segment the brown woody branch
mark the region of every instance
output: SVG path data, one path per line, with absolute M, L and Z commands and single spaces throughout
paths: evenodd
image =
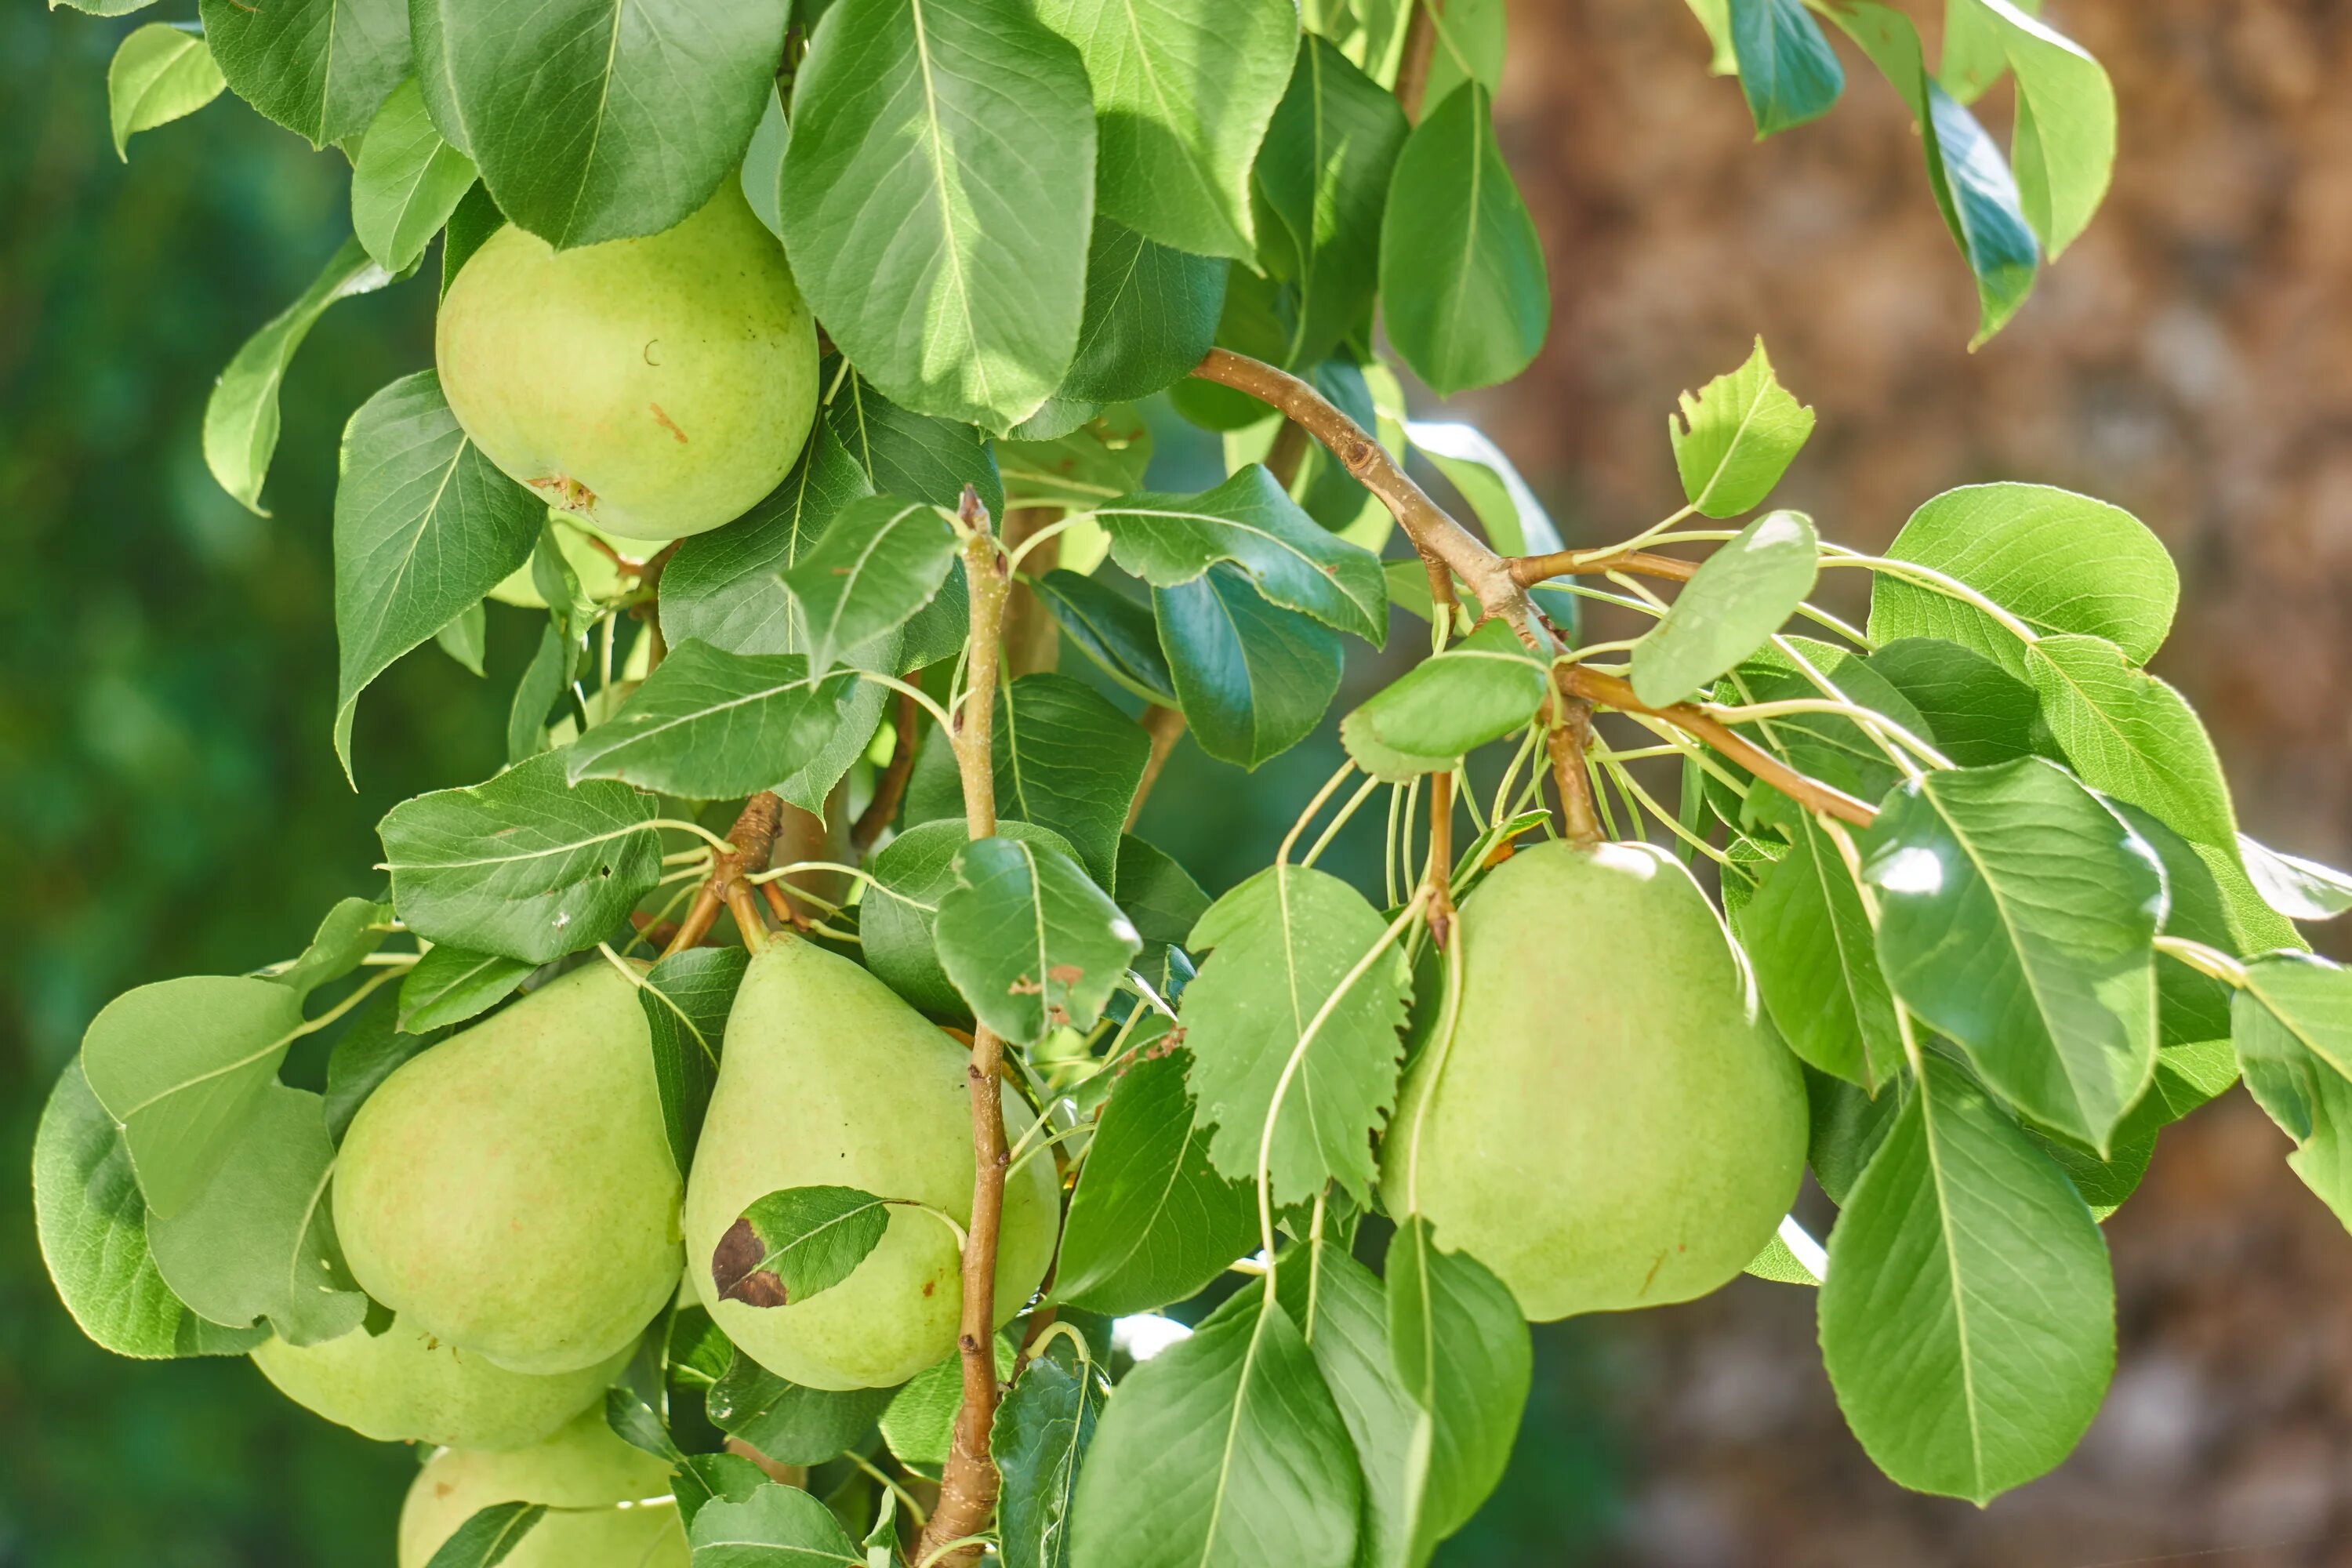
M 962 1373 L 962 1396 L 940 1485 L 940 1494 L 913 1556 L 919 1563 L 949 1542 L 977 1534 L 986 1527 L 1001 1482 L 989 1449 L 998 1390 L 993 1348 L 996 1260 L 1003 1190 L 1009 1154 L 1003 1137 L 1000 1078 L 1003 1043 L 983 1024 L 974 1028 L 968 1075 L 975 1173 L 971 1211 L 961 1262 L 961 1310 L 958 1343 Z M 992 708 L 1000 673 L 1000 641 L 1010 582 L 975 490 L 966 486 L 959 514 L 971 531 L 963 548 L 971 613 L 967 689 L 950 734 L 964 795 L 968 835 L 975 840 L 995 835 L 997 825 L 992 755 Z M 979 1556 L 976 1546 L 946 1554 L 946 1563 L 970 1563 Z
M 1588 552 L 1568 552 L 1513 558 L 1508 563 L 1512 576 L 1522 585 L 1531 585 L 1560 575 L 1618 573 L 1688 582 L 1700 563 L 1637 549 L 1609 555 L 1592 555 Z
M 726 837 L 735 849 L 715 856 L 711 874 L 698 893 L 661 955 L 665 957 L 699 944 L 711 929 L 722 906 L 734 910 L 746 945 L 754 944 L 767 931 L 751 906 L 751 884 L 741 880 L 744 868 L 766 867 L 782 814 L 782 801 L 771 791 L 752 795 Z
M 1572 843 L 1587 845 L 1597 843 L 1603 836 L 1592 798 L 1591 779 L 1585 761 L 1592 709 L 1591 701 L 1569 694 L 1564 681 L 1556 680 L 1553 697 L 1554 710 L 1547 731 L 1547 743 L 1560 805 L 1564 836 Z
M 1427 923 L 1433 943 L 1442 951 L 1450 940 L 1455 910 L 1450 895 L 1450 881 L 1453 870 L 1454 774 L 1448 772 L 1433 773 L 1430 778 L 1430 840 L 1426 879 L 1428 888 Z
M 1413 5 L 1408 24 L 1394 92 L 1408 121 L 1418 123 L 1433 60 L 1435 37 L 1435 14 L 1443 0 L 1419 0 Z
M 1181 710 L 1154 704 L 1148 707 L 1139 721 L 1150 739 L 1150 747 L 1144 772 L 1131 802 L 1123 829 L 1132 832 L 1140 816 L 1147 799 L 1187 725 Z
M 896 816 L 910 777 L 919 742 L 918 709 L 914 699 L 905 692 L 896 694 L 895 745 L 889 761 L 877 782 L 874 795 L 853 825 L 850 835 L 851 847 L 860 861 Z

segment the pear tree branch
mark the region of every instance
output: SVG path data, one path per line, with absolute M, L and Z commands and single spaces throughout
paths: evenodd
M 783 802 L 774 793 L 763 791 L 751 797 L 726 837 L 733 850 L 714 856 L 710 875 L 693 900 L 661 954 L 665 957 L 699 944 L 712 927 L 722 906 L 734 912 L 745 945 L 756 949 L 769 931 L 757 911 L 751 885 L 743 879 L 744 870 L 766 868 L 782 816 Z

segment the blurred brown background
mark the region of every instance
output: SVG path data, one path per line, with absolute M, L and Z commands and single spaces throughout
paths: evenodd
M 1512 8 L 1510 62 L 1500 101 L 1506 147 L 1549 253 L 1556 319 L 1545 354 L 1519 384 L 1466 405 L 1532 476 L 1574 544 L 1625 535 L 1679 501 L 1663 424 L 1675 394 L 1736 364 L 1760 331 L 1784 382 L 1819 411 L 1818 431 L 1776 499 L 1811 511 L 1827 537 L 1880 547 L 1920 501 L 1953 485 L 2006 478 L 2075 488 L 2130 509 L 2163 538 L 2181 567 L 2182 608 L 2157 671 L 2183 689 L 2212 729 L 2248 831 L 2275 846 L 2343 864 L 2352 850 L 2352 5 L 2341 0 L 2051 0 L 2045 14 L 2106 65 L 2121 98 L 2121 157 L 2105 209 L 2002 334 L 1972 356 L 1973 289 L 1928 195 L 1919 146 L 1895 93 L 1842 40 L 1848 91 L 1828 119 L 1757 144 L 1737 83 L 1706 77 L 1704 36 L 1676 0 L 1525 0 Z M 1566 1551 L 1515 1518 L 1489 1560 L 1721 1565 L 2311 1564 L 2352 1563 L 2352 1239 L 2281 1163 L 2284 1139 L 2238 1090 L 2165 1134 L 2141 1194 L 2110 1223 L 2121 1310 L 2118 1367 L 2110 1402 L 2081 1449 L 2060 1471 L 1985 1510 L 1905 1494 L 1876 1473 L 1842 1426 L 1819 1363 L 1810 1292 L 1748 1280 L 1693 1307 L 1577 1327 L 1574 1363 L 1609 1369 L 1575 1393 L 1607 1426 L 1623 1490 L 1600 1545 Z M 2011 105 L 2005 87 L 1976 107 L 2006 145 Z M 1941 6 L 1909 2 L 1933 45 Z

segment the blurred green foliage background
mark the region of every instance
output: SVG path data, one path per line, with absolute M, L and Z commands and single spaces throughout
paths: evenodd
M 200 458 L 201 413 L 213 379 L 246 336 L 300 290 L 348 230 L 348 168 L 225 97 L 190 119 L 133 139 L 127 166 L 109 145 L 104 78 L 115 43 L 136 24 L 194 13 L 169 4 L 117 22 L 17 6 L 0 14 L 0 946 L 9 956 L 0 997 L 0 1568 L 156 1568 L 389 1563 L 394 1517 L 417 1456 L 336 1428 L 282 1401 L 241 1360 L 125 1363 L 87 1342 L 55 1300 L 37 1251 L 25 1173 L 41 1104 L 92 1014 L 118 991 L 168 974 L 240 972 L 297 952 L 334 899 L 376 889 L 374 822 L 400 798 L 488 775 L 500 763 L 507 697 L 538 636 L 529 616 L 493 607 L 488 680 L 476 680 L 428 645 L 374 684 L 359 709 L 356 792 L 341 776 L 329 743 L 335 668 L 330 525 L 338 435 L 350 411 L 384 382 L 430 362 L 434 258 L 417 279 L 331 310 L 299 355 L 284 389 L 282 437 L 258 518 L 218 490 Z M 1503 1493 L 1448 1555 L 1455 1562 L 1560 1561 L 1606 1531 L 1614 1476 L 1588 1384 L 1598 1373 L 1578 1331 L 1540 1332 L 1538 1384 L 1517 1465 Z M 1247 779 L 1185 745 L 1172 762 L 1143 826 L 1214 891 L 1255 870 L 1339 754 L 1328 731 Z M 1372 875 L 1378 828 L 1367 819 L 1333 850 L 1340 868 Z M 1350 689 L 1382 678 L 1360 667 Z

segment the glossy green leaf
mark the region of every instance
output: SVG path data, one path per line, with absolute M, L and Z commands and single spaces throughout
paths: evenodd
M 1201 256 L 1163 246 L 1098 214 L 1087 252 L 1085 300 L 1076 351 L 1059 392 L 1064 396 L 1105 403 L 1146 396 L 1182 379 L 1213 344 L 1224 298 L 1229 264 L 1224 258 Z
M 1902 1047 L 1892 993 L 1880 968 L 1874 932 L 1851 872 L 1827 832 L 1808 815 L 1791 814 L 1792 842 L 1786 855 L 1762 868 L 1752 897 L 1734 916 L 1735 930 L 1755 972 L 1759 992 L 1783 1039 L 1801 1061 L 1874 1092 L 1900 1071 Z
M 1300 1331 L 1283 1310 L 1266 1310 L 1264 1291 L 1244 1289 L 1203 1321 L 1194 1334 L 1138 1367 L 1118 1385 L 1102 1415 L 1073 1504 L 1071 1563 L 1074 1568 L 1345 1568 L 1355 1561 L 1362 1484 L 1345 1426 Z
M 998 1553 L 1006 1568 L 1064 1568 L 1068 1561 L 1068 1516 L 1080 1469 L 1109 1391 L 1093 1364 L 1081 1361 L 1059 1340 L 1024 1368 L 999 1403 L 990 1444 L 1003 1483 L 999 1500 Z
M 1669 436 L 1684 491 L 1692 507 L 1706 517 L 1722 519 L 1740 515 L 1763 501 L 1811 435 L 1816 416 L 1779 384 L 1759 336 L 1749 359 L 1738 370 L 1717 377 L 1696 394 L 1681 394 L 1678 416 L 1669 416 Z
M 821 365 L 821 379 L 829 388 L 839 376 L 839 385 L 825 405 L 824 417 L 868 479 L 871 490 L 955 509 L 964 485 L 971 484 L 993 518 L 1006 510 L 1003 485 L 989 440 L 971 424 L 916 412 L 891 401 L 855 370 L 843 372 L 839 359 L 829 357 Z M 963 604 L 961 580 L 950 579 L 957 605 Z
M 507 217 L 560 249 L 664 231 L 696 211 L 736 168 L 764 108 L 782 54 L 789 0 L 652 0 L 633 7 L 572 0 L 413 0 L 424 96 L 444 137 L 479 163 L 484 182 Z
M 665 956 L 652 966 L 637 994 L 647 1025 L 665 1131 L 681 1178 L 688 1176 L 717 1072 L 727 1018 L 750 958 L 740 947 L 695 948 Z
M 698 1511 L 688 1535 L 696 1568 L 866 1568 L 866 1556 L 824 1504 L 807 1490 L 771 1482 L 740 1501 L 715 1498 Z
M 119 1355 L 146 1359 L 209 1354 L 241 1354 L 266 1336 L 266 1331 L 226 1329 L 198 1318 L 165 1286 L 152 1259 L 146 1231 L 149 1217 L 122 1132 L 91 1090 L 79 1058 L 68 1062 L 41 1114 L 32 1152 L 33 1206 L 40 1251 L 57 1294 L 79 1328 L 96 1343 Z
M 1298 25 L 1295 5 L 1279 0 L 1041 0 L 1038 17 L 1081 50 L 1099 129 L 1098 201 L 1104 215 L 1164 245 L 1202 255 L 1254 261 L 1255 238 L 1248 184 L 1252 163 L 1289 79 Z
M 2306 858 L 2269 848 L 2240 833 L 2236 839 L 2247 874 L 2266 903 L 2280 913 L 2296 921 L 2326 921 L 2352 909 L 2352 875 Z
M 1118 860 L 1117 898 L 1146 945 L 1138 964 L 1150 978 L 1163 973 L 1170 947 L 1181 948 L 1212 901 L 1187 870 L 1164 851 L 1129 834 L 1121 837 Z
M 441 230 L 477 180 L 473 161 L 443 139 L 428 117 L 421 92 L 413 79 L 396 88 L 372 121 L 354 165 L 352 194 L 354 233 L 373 258 L 388 271 L 398 273 L 417 264 L 433 236 Z
M 1843 89 L 1844 73 L 1819 25 L 1800 0 L 1727 0 L 1728 39 L 1759 139 L 1821 117 L 1834 104 Z
M 1378 560 L 1370 552 L 1335 537 L 1302 511 L 1262 465 L 1252 464 L 1213 489 L 1196 496 L 1139 493 L 1100 507 L 1094 516 L 1109 534 L 1117 564 L 1161 590 L 1193 583 L 1220 563 L 1231 563 L 1274 605 L 1304 613 L 1336 629 L 1352 632 L 1379 647 L 1386 637 L 1386 588 Z
M 477 248 L 507 222 L 490 195 L 478 180 L 458 203 L 447 220 L 442 250 L 438 297 L 445 297 L 450 285 Z
M 402 981 L 399 994 L 399 1023 L 402 1029 L 413 1035 L 472 1018 L 510 994 L 537 966 L 530 962 L 443 945 L 433 947 Z
M 1467 638 L 1426 658 L 1341 719 L 1340 735 L 1349 755 L 1363 771 L 1393 783 L 1403 783 L 1419 774 L 1450 770 L 1463 754 L 1530 723 L 1550 689 L 1549 668 L 1520 643 L 1507 623 L 1498 618 L 1486 622 Z
M 443 395 L 436 373 L 427 370 L 404 376 L 378 392 L 354 413 L 343 434 L 334 513 L 336 618 L 340 656 L 334 744 L 350 777 L 352 728 L 358 698 L 381 673 L 528 561 L 547 517 L 543 503 L 500 471 L 462 432 Z
M 997 455 L 1006 485 L 1008 508 L 1043 508 L 1082 512 L 1135 491 L 1142 485 L 1154 446 L 1148 423 L 1131 404 L 1101 409 L 1053 438 L 1009 440 L 997 444 Z M 1057 552 L 1067 553 L 1078 548 L 1078 534 L 1064 533 L 1057 543 Z M 1034 572 L 1035 555 L 1024 558 Z
M 690 1531 L 694 1518 L 705 1504 L 719 1499 L 738 1502 L 745 1501 L 761 1487 L 770 1484 L 768 1475 L 751 1460 L 733 1452 L 680 1455 L 674 1470 L 672 1490 L 677 1501 L 681 1523 Z
M 835 1458 L 869 1435 L 892 1395 L 891 1389 L 861 1389 L 838 1392 L 812 1389 L 774 1376 L 738 1350 L 729 1369 L 711 1387 L 705 1401 L 709 1416 L 719 1426 L 778 1463 L 814 1465 Z
M 2001 55 L 2014 71 L 2017 100 L 2012 154 L 2021 205 L 2027 219 L 2053 261 L 2087 226 L 2108 189 L 2116 151 L 2117 97 L 2105 71 L 2086 50 L 2031 14 L 2038 6 L 2007 0 L 1957 0 L 1947 10 L 1946 75 L 1950 74 L 1952 14 L 1960 11 L 1994 37 Z
M 1729 0 L 1685 0 L 1688 8 L 1706 34 L 1711 51 L 1707 70 L 1709 75 L 1720 77 L 1737 75 L 1738 70 L 1738 55 L 1731 37 L 1729 15 Z
M 1631 652 L 1632 681 L 1638 698 L 1652 706 L 1664 706 L 1688 698 L 1764 646 L 1810 593 L 1818 572 L 1819 545 L 1811 519 L 1785 510 L 1756 519 L 1706 560 L 1678 595 L 1670 612 L 1639 640 Z
M 941 900 L 959 885 L 953 860 L 970 841 L 961 816 L 918 823 L 899 833 L 876 855 L 868 868 L 873 878 L 859 904 L 863 956 L 869 968 L 904 999 L 933 1017 L 956 1020 L 970 1016 L 968 1006 L 941 967 L 933 931 Z M 999 823 L 999 837 L 1066 851 L 1070 845 L 1058 832 L 1010 818 Z
M 509 1558 L 549 1511 L 549 1504 L 507 1500 L 489 1505 L 470 1515 L 434 1552 L 424 1568 L 493 1568 Z
M 272 972 L 268 977 L 305 996 L 320 986 L 347 976 L 381 945 L 391 928 L 392 906 L 371 899 L 348 898 L 339 900 L 324 917 L 309 944 L 291 963 Z
M 659 878 L 661 849 L 653 799 L 622 784 L 603 780 L 568 785 L 563 755 L 552 752 L 520 764 L 480 784 L 429 793 L 396 805 L 378 825 L 392 879 L 394 906 L 409 928 L 425 940 L 541 963 L 595 942 L 618 925 Z
M 223 371 L 206 403 L 202 442 L 206 464 L 220 486 L 251 510 L 267 517 L 258 499 L 280 432 L 279 388 L 293 355 L 320 315 L 338 300 L 379 289 L 394 279 L 369 257 L 356 237 L 344 241 L 302 295 L 247 341 Z
M 1284 1310 L 1302 1333 L 1354 1447 L 1363 1496 L 1356 1563 L 1361 1568 L 1416 1568 L 1426 1558 L 1417 1520 L 1423 1488 L 1430 1473 L 1422 1445 L 1423 1415 L 1397 1378 L 1390 1346 L 1386 1301 L 1381 1281 L 1342 1248 L 1327 1242 L 1310 1251 L 1303 1247 L 1285 1251 L 1277 1273 L 1277 1297 Z
M 1437 103 L 1465 81 L 1475 81 L 1490 92 L 1499 92 L 1507 54 L 1507 5 L 1504 0 L 1453 0 L 1430 13 L 1433 38 L 1424 103 Z
M 2048 486 L 2003 483 L 1963 487 L 1937 495 L 1914 512 L 1885 553 L 1956 580 L 2000 605 L 2039 634 L 2085 634 L 2118 645 L 2135 665 L 2147 662 L 2168 631 L 2179 595 L 2179 575 L 2159 541 L 2133 515 L 2101 501 Z M 1868 632 L 1881 646 L 1905 637 L 1940 637 L 1981 653 L 2015 677 L 2024 675 L 2024 657 L 2019 639 L 1981 611 L 1945 593 L 1883 573 L 1874 577 Z
M 1214 951 L 1184 994 L 1180 1016 L 1193 1059 L 1189 1079 L 1201 1123 L 1215 1127 L 1209 1152 L 1216 1169 L 1232 1179 L 1255 1181 L 1264 1131 L 1273 1124 L 1268 1166 L 1274 1200 L 1284 1205 L 1309 1200 L 1334 1178 L 1357 1195 L 1368 1193 L 1374 1175 L 1370 1142 L 1393 1105 L 1411 976 L 1401 950 L 1384 943 L 1386 921 L 1348 884 L 1325 871 L 1278 864 L 1251 877 L 1219 900 L 1196 925 L 1189 948 Z
M 1543 343 L 1550 321 L 1550 300 L 1540 241 L 1495 139 L 1488 89 L 1469 82 L 1435 105 L 1410 134 L 1396 161 L 1382 226 L 1379 265 L 1380 291 L 1388 335 L 1405 362 L 1439 395 L 1507 381 L 1527 367 Z
M 2113 1128 L 2147 1085 L 2157 1055 L 2156 986 L 2150 944 L 2165 905 L 2156 853 L 2065 771 L 2037 758 L 1993 768 L 1936 773 L 1893 794 L 1862 840 L 1864 879 L 1877 893 L 1879 960 L 1897 996 L 1925 1022 L 1959 1043 L 1992 1089 L 2041 1123 L 2104 1151 Z
M 1239 568 L 1218 564 L 1195 581 L 1151 591 L 1154 615 L 1181 707 L 1194 739 L 1208 755 L 1251 769 L 1303 740 L 1320 721 L 1339 688 L 1344 655 L 1339 634 L 1311 617 L 1267 604 Z
M 881 1436 L 899 1462 L 935 1470 L 945 1464 L 950 1451 L 955 1419 L 962 1399 L 961 1355 L 952 1352 L 908 1381 L 892 1396 L 880 1419 Z M 993 1340 L 994 1360 L 1000 1382 L 1010 1377 L 1019 1352 L 1010 1339 L 1001 1332 Z
M 567 694 L 584 650 L 578 641 L 564 635 L 552 618 L 542 629 L 541 642 L 518 681 L 508 717 L 507 752 L 509 764 L 519 763 L 549 750 L 548 724 L 551 709 Z
M 1144 731 L 1099 692 L 1070 677 L 1044 672 L 1023 677 L 1000 690 L 994 719 L 992 757 L 998 814 L 1052 830 L 1065 839 L 1090 878 L 1115 894 L 1118 838 L 1149 758 L 1150 742 Z
M 109 66 L 108 79 L 110 116 L 115 149 L 127 162 L 127 142 L 131 135 L 165 124 L 204 107 L 222 91 L 226 81 L 199 32 L 169 23 L 150 23 L 125 36 Z
M 485 661 L 487 651 L 487 615 L 480 601 L 460 610 L 435 634 L 435 641 L 451 658 L 478 679 L 486 675 Z
M 1185 1087 L 1189 1058 L 1180 1050 L 1160 1052 L 1148 1047 L 1122 1069 L 1100 1115 L 1066 1221 L 1054 1292 L 1055 1301 L 1113 1317 L 1148 1311 L 1191 1298 L 1258 1243 L 1255 1198 L 1248 1185 L 1225 1180 L 1208 1163 L 1206 1131 L 1196 1128 Z
M 958 885 L 941 897 L 933 933 L 942 968 L 982 1024 L 1013 1045 L 1034 1046 L 1055 1028 L 1090 1029 L 1141 943 L 1128 918 L 1075 860 L 1050 847 L 992 837 L 969 843 L 955 858 Z
M 173 1292 L 207 1321 L 241 1327 L 266 1318 L 279 1338 L 296 1346 L 320 1343 L 360 1329 L 370 1305 L 343 1262 L 326 1195 L 336 1156 L 319 1094 L 268 1081 L 231 1140 L 224 1162 L 193 1203 L 168 1217 L 150 1215 L 147 1240 L 157 1269 Z
M 1927 735 L 1948 758 L 1964 768 L 1990 766 L 2034 753 L 2047 744 L 2039 700 L 2031 688 L 1974 648 L 1937 637 L 1906 636 L 1880 647 L 1866 658 L 1869 668 L 1910 701 L 1928 727 Z
M 691 641 L 674 648 L 607 720 L 589 731 L 565 752 L 571 780 L 619 779 L 644 788 L 699 799 L 741 796 L 772 787 L 806 763 L 835 737 L 854 676 L 843 673 L 812 680 L 803 655 L 734 655 Z
M 1565 548 L 1556 525 L 1517 468 L 1490 438 L 1470 424 L 1408 421 L 1402 426 L 1414 452 L 1428 458 L 1465 497 L 1497 553 L 1511 555 L 1549 552 Z
M 1852 650 L 1803 637 L 1784 636 L 1743 662 L 1717 690 L 1727 700 L 1762 702 L 1823 698 L 1823 685 L 1847 701 L 1882 716 L 1911 734 L 1926 741 L 1926 721 L 1906 699 Z M 1878 800 L 1904 776 L 1880 743 L 1843 714 L 1807 712 L 1741 722 L 1734 727 L 1801 773 L 1864 800 Z M 1788 827 L 1799 810 L 1777 791 L 1751 789 L 1745 804 L 1746 816 Z
M 1500 1481 L 1508 1461 L 1531 1382 L 1532 1348 L 1524 1317 L 1507 1287 L 1468 1253 L 1442 1251 L 1434 1243 L 1427 1221 L 1413 1215 L 1398 1228 L 1384 1262 L 1388 1336 L 1393 1371 L 1417 1412 L 1414 1445 L 1420 1485 L 1413 1515 L 1416 1558 L 1466 1522 Z
M 411 68 L 409 7 L 400 0 L 290 0 L 259 6 L 233 0 L 200 0 L 199 9 L 207 44 L 230 88 L 269 119 L 322 147 L 364 131 L 382 103 Z
M 2105 1247 L 2083 1197 L 1957 1068 L 1931 1055 L 1925 1075 L 1848 1198 L 1832 1235 L 1819 1311 L 1823 1361 L 1847 1422 L 1877 1465 L 1902 1486 L 1979 1502 L 2049 1471 L 2072 1450 L 2099 1407 L 2114 1367 L 2114 1288 Z
M 2149 811 L 2193 844 L 2209 846 L 2235 862 L 2236 826 L 2218 760 L 2195 714 L 2174 689 L 2133 667 L 2119 647 L 2095 636 L 2048 636 L 2026 647 L 2025 674 L 2060 750 L 2077 774 L 2094 788 Z
M 887 1200 L 857 1189 L 830 1184 L 780 1189 L 753 1201 L 721 1237 L 711 1260 L 712 1278 L 721 1298 L 758 1308 L 772 1308 L 807 1300 L 848 1279 L 881 1240 L 890 1223 Z
M 2347 1081 L 2341 1063 L 2352 1058 L 2352 972 L 2305 954 L 2276 954 L 2248 965 L 2245 985 L 2236 993 L 2232 1005 L 2232 1039 L 2249 1089 L 2263 1109 L 2297 1144 L 2286 1159 L 2290 1167 L 2348 1226 L 2352 1226 L 2352 1081 Z
M 782 573 L 782 582 L 800 615 L 810 671 L 820 676 L 830 671 L 854 648 L 897 629 L 935 597 L 954 563 L 959 547 L 953 526 L 937 507 L 887 496 L 854 499 L 838 509 L 823 533 Z
M 1150 608 L 1111 586 L 1059 568 L 1045 574 L 1034 587 L 1040 602 L 1076 645 L 1118 685 L 1150 702 L 1171 708 L 1178 706 L 1172 674 L 1159 642 L 1156 624 Z
M 1256 204 L 1258 262 L 1270 275 L 1296 286 L 1296 309 L 1290 338 L 1278 363 L 1291 366 L 1314 365 L 1325 359 L 1368 318 L 1377 282 L 1378 246 L 1391 175 L 1409 127 L 1393 94 L 1370 79 L 1334 45 L 1310 33 L 1302 37 L 1288 84 L 1256 156 L 1251 177 Z
M 1092 224 L 1096 135 L 1085 66 L 1073 48 L 1015 0 L 836 0 L 818 24 L 794 86 L 779 207 L 797 282 L 836 343 L 888 397 L 909 409 L 1006 430 L 1031 414 L 1060 385 L 1076 349 L 1085 290 L 1084 261 Z M 939 499 L 879 481 L 877 489 L 921 500 Z

